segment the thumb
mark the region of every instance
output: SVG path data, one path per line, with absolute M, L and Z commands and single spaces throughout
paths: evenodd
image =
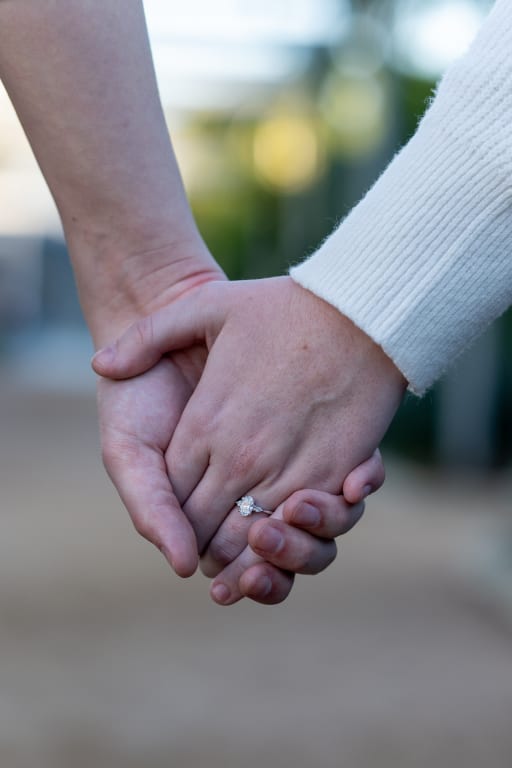
M 206 342 L 216 335 L 216 330 L 222 322 L 225 312 L 223 306 L 225 299 L 224 290 L 227 284 L 222 281 L 202 285 L 154 313 L 142 318 L 131 325 L 113 344 L 98 351 L 94 356 L 91 363 L 95 373 L 108 378 L 119 379 L 129 378 L 143 373 L 151 368 L 168 352 Z

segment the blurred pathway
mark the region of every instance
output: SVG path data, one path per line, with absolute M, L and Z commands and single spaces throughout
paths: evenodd
M 99 464 L 94 403 L 90 397 L 11 393 L 6 385 L 0 397 L 2 436 L 0 443 L 1 520 L 0 557 L 0 767 L 6 768 L 239 768 L 429 768 L 433 766 L 510 768 L 512 757 L 512 624 L 489 581 L 498 533 L 512 521 L 512 483 L 449 482 L 399 466 L 389 468 L 388 486 L 371 504 L 364 521 L 342 542 L 338 560 L 325 576 L 300 578 L 292 598 L 280 608 L 266 608 L 247 603 L 225 610 L 211 604 L 201 576 L 184 583 L 171 574 L 159 554 L 135 535 Z

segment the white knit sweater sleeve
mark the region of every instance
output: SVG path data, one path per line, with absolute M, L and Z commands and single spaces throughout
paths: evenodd
M 464 347 L 512 303 L 512 0 L 498 0 L 468 53 L 448 70 L 437 90 L 436 96 L 410 142 L 400 151 L 377 182 L 315 254 L 290 272 L 293 279 L 339 309 L 379 344 L 401 370 L 413 391 L 420 393 L 430 386 Z

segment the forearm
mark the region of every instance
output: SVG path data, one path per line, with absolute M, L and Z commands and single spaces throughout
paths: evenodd
M 470 341 L 512 302 L 512 262 L 509 251 L 512 240 L 512 144 L 510 130 L 512 122 L 512 61 L 510 55 L 512 40 L 512 12 L 508 0 L 499 0 L 468 54 L 447 72 L 429 109 L 412 140 L 394 160 L 370 192 L 310 260 L 291 271 L 297 281 L 337 307 L 382 346 L 411 384 L 418 393 L 427 388 Z
M 82 305 L 95 340 L 100 344 L 112 337 L 140 313 L 149 311 L 172 297 L 174 284 L 197 280 L 217 267 L 199 236 L 188 205 L 161 108 L 140 0 L 57 0 L 42 3 L 38 0 L 1 0 L 0 5 L 0 75 L 10 95 L 58 207 L 76 273 Z

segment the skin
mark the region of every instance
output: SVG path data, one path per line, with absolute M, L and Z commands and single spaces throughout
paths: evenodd
M 273 604 L 281 602 L 287 597 L 293 585 L 295 573 L 314 574 L 321 572 L 335 559 L 337 552 L 335 538 L 348 532 L 360 519 L 364 510 L 364 502 L 349 504 L 343 496 L 338 497 L 318 491 L 299 491 L 279 507 L 269 520 L 262 518 L 252 525 L 249 531 L 249 543 L 235 559 L 227 565 L 213 581 L 210 592 L 213 599 L 222 605 L 231 605 L 245 596 L 265 604 Z M 384 478 L 380 457 L 376 454 L 370 461 L 358 468 L 358 472 L 368 472 L 373 463 L 375 475 L 374 480 L 380 485 Z M 270 568 L 270 563 L 280 569 L 277 573 Z M 219 570 L 215 560 L 212 564 L 214 572 Z M 318 546 L 317 539 L 323 542 L 322 546 Z M 307 531 L 315 537 L 305 535 Z
M 159 100 L 140 0 L 54 0 L 1 0 L 0 5 L 0 73 L 58 207 L 74 269 L 84 314 L 97 348 L 123 331 L 129 324 L 179 300 L 204 283 L 225 277 L 201 240 L 188 205 Z M 199 555 L 195 520 L 189 521 L 170 482 L 165 456 L 178 421 L 203 369 L 206 357 L 204 344 L 198 344 L 160 364 L 150 373 L 128 382 L 99 381 L 98 401 L 105 465 L 127 507 L 137 529 L 159 547 L 179 575 L 188 576 L 196 569 Z M 212 534 L 211 524 L 200 536 L 202 550 Z M 310 538 L 312 551 L 324 542 Z
M 216 533 L 213 545 L 208 548 L 201 561 L 201 568 L 205 574 L 214 578 L 210 592 L 213 599 L 220 604 L 229 605 L 245 596 L 266 604 L 280 603 L 287 597 L 294 583 L 295 574 L 318 574 L 331 564 L 337 555 L 336 538 L 348 532 L 360 519 L 364 511 L 364 497 L 384 483 L 384 470 L 380 454 L 377 450 L 372 458 L 355 469 L 348 477 L 343 486 L 344 495 L 337 496 L 319 491 L 303 490 L 294 494 L 269 517 L 262 515 L 253 515 L 248 537 L 249 546 L 241 548 L 242 537 L 237 536 L 237 529 L 245 527 L 237 509 L 232 512 L 225 520 Z
M 164 359 L 142 376 L 126 381 L 101 380 L 99 388 L 99 414 L 105 465 L 129 512 L 137 531 L 160 549 L 177 573 L 187 577 L 195 568 L 195 561 L 189 560 L 189 551 L 197 552 L 196 532 L 183 516 L 169 479 L 165 462 L 165 454 L 172 435 L 193 389 L 194 378 L 200 375 L 201 369 L 195 370 L 193 362 L 182 356 L 181 365 L 186 375 L 170 359 Z M 363 463 L 347 478 L 344 488 L 347 498 L 313 491 L 299 491 L 270 518 L 254 515 L 247 526 L 237 511 L 222 523 L 217 534 L 213 552 L 208 548 L 201 562 L 202 571 L 210 577 L 217 576 L 211 591 L 213 599 L 222 604 L 231 604 L 244 596 L 268 604 L 280 602 L 287 597 L 293 585 L 294 573 L 319 573 L 331 563 L 336 553 L 334 538 L 347 532 L 361 516 L 364 508 L 363 495 L 379 488 L 385 479 L 380 455 L 376 454 L 368 461 Z M 283 547 L 277 552 L 265 541 L 264 532 L 276 526 L 283 539 Z M 245 545 L 252 531 L 260 534 L 252 539 L 254 551 Z M 239 521 L 244 523 L 233 537 L 233 531 Z M 318 510 L 317 519 L 311 520 L 311 510 Z M 219 595 L 219 584 L 227 590 Z M 246 569 L 252 569 L 247 579 L 244 575 Z
M 200 551 L 205 551 L 206 572 L 211 576 L 231 558 L 240 556 L 252 521 L 232 512 L 236 499 L 249 492 L 266 509 L 275 509 L 304 484 L 335 495 L 340 492 L 341 480 L 377 447 L 403 396 L 406 381 L 379 347 L 335 309 L 285 277 L 244 283 L 209 283 L 192 290 L 179 301 L 134 324 L 116 343 L 96 355 L 92 364 L 98 373 L 118 379 L 139 375 L 159 362 L 166 353 L 204 342 L 209 354 L 201 379 L 186 406 L 166 454 L 166 463 L 177 495 L 197 535 Z M 229 549 L 218 538 L 232 542 Z M 222 529 L 214 535 L 223 519 Z

